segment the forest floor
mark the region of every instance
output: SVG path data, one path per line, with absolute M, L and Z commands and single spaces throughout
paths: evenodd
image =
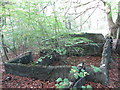
M 44 81 L 32 78 L 17 76 L 10 74 L 6 74 L 2 62 L 0 64 L 0 71 L 2 74 L 2 78 L 0 80 L 1 83 L 0 84 L 1 84 L 0 89 L 1 87 L 4 88 L 56 88 L 55 86 L 56 82 L 52 81 L 51 82 L 49 81 Z M 111 66 L 115 66 L 113 68 L 109 70 L 109 78 L 110 76 L 109 84 L 106 86 L 103 85 L 99 83 L 88 82 L 87 81 L 85 85 L 90 85 L 94 88 L 106 88 L 104 89 L 109 90 L 109 88 L 114 88 L 118 87 L 116 88 L 120 87 L 120 83 L 119 76 L 120 76 L 118 72 L 119 72 L 120 62 L 120 58 L 116 53 L 115 55 L 114 53 L 113 58 L 116 63 L 113 65 Z M 101 57 L 97 56 L 84 56 L 82 57 L 69 57 L 65 60 L 67 61 L 62 61 L 59 63 L 56 62 L 52 64 L 55 65 L 64 65 L 62 64 L 71 65 L 75 65 L 80 64 L 78 63 L 84 61 L 88 67 L 90 65 L 99 66 L 101 61 Z M 38 57 L 39 56 L 35 56 L 34 54 L 34 59 L 35 61 Z

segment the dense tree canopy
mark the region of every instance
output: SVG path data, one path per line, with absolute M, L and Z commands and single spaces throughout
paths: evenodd
M 119 37 L 119 35 L 117 36 L 116 33 L 118 30 L 120 18 L 119 13 L 119 6 L 118 2 L 119 0 L 114 1 L 110 0 L 109 1 L 99 0 L 44 0 L 46 1 L 40 0 L 33 1 L 31 0 L 17 0 L 19 1 L 13 0 L 10 0 L 6 1 L 1 1 L 0 8 L 1 6 L 0 10 L 1 16 L 0 15 L 1 28 L 0 30 L 1 36 L 4 35 L 4 42 L 10 49 L 14 49 L 20 47 L 21 45 L 27 47 L 31 46 L 39 48 L 39 49 L 44 47 L 39 47 L 45 40 L 49 40 L 50 38 L 54 38 L 66 33 L 72 33 L 89 32 L 93 32 L 102 33 L 105 35 L 111 33 L 111 35 L 115 37 L 116 36 Z

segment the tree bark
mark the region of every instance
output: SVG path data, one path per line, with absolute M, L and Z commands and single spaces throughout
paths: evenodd
M 118 14 L 116 22 L 117 25 L 120 26 L 120 0 L 118 3 Z
M 107 17 L 108 24 L 110 33 L 109 34 L 109 35 L 114 37 L 115 38 L 119 37 L 117 35 L 117 31 L 120 25 L 120 2 L 118 2 L 118 15 L 116 20 L 116 24 L 115 22 L 113 22 L 112 12 L 111 8 L 111 4 L 109 4 L 103 0 L 101 0 L 104 4 L 104 5 L 106 8 L 105 9 Z
M 7 49 L 5 44 L 4 43 L 4 37 L 5 36 L 1 35 L 2 46 L 6 59 L 9 60 L 8 56 L 7 55 L 8 50 Z
M 118 27 L 116 37 L 115 49 L 115 53 L 116 51 L 120 56 L 120 0 L 118 3 L 118 14 L 116 22 L 116 24 Z
M 118 14 L 116 22 L 116 24 L 118 27 L 117 35 L 117 39 L 120 39 L 120 0 L 118 3 Z
M 112 35 L 114 39 L 113 40 L 113 49 L 114 51 L 119 53 L 119 51 L 120 43 L 119 45 L 120 39 L 120 0 L 118 3 L 118 13 L 117 17 L 116 22 L 113 22 L 112 12 L 111 8 L 111 4 L 108 4 L 106 1 L 102 0 L 101 0 L 103 3 L 106 8 L 107 6 L 106 11 L 106 12 L 108 23 L 110 33 L 109 34 L 111 37 Z

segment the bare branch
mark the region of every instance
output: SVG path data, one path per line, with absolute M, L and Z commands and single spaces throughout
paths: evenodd
M 70 9 L 71 7 L 72 2 L 70 2 L 70 6 L 69 7 L 65 13 L 64 16 L 66 16 L 66 15 Z
M 81 4 L 77 6 L 74 7 L 76 8 L 87 5 L 97 0 L 93 0 L 86 3 L 82 4 Z
M 85 13 L 89 10 L 94 9 L 92 8 L 96 8 L 96 6 L 95 6 L 88 8 L 84 11 L 79 14 L 79 15 L 74 18 L 74 21 L 76 19 Z M 98 8 L 98 5 L 97 6 Z
M 98 9 L 103 10 L 101 11 L 106 12 L 106 10 L 102 8 L 98 7 Z
M 38 13 L 40 13 L 46 9 L 48 7 L 49 3 L 47 3 L 47 5 L 43 7 L 41 11 Z
M 107 3 L 103 0 L 99 0 L 101 1 L 105 4 Z
M 98 7 L 99 6 L 99 2 L 98 4 L 94 10 L 93 11 L 84 22 L 80 25 L 81 27 L 82 29 L 82 27 L 88 20 L 93 14 Z

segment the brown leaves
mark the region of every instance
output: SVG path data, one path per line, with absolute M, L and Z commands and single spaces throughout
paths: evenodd
M 55 88 L 55 83 L 57 82 L 43 81 L 36 79 L 24 77 L 17 76 L 10 74 L 5 74 L 3 71 L 2 78 L 2 87 L 5 88 Z M 118 63 L 120 62 L 120 58 L 118 58 L 118 57 L 114 55 L 114 58 L 117 63 L 113 69 L 109 70 L 109 74 L 110 80 L 108 85 L 106 86 L 103 85 L 99 83 L 87 82 L 86 81 L 85 87 L 86 85 L 90 85 L 94 88 L 105 88 L 105 90 L 109 90 L 109 88 L 114 88 L 120 86 L 118 74 Z M 58 63 L 59 62 L 54 63 L 53 65 L 78 65 L 79 63 L 84 61 L 85 63 L 86 61 L 86 65 L 90 65 L 91 64 L 96 66 L 100 66 L 99 65 L 101 61 L 101 57 L 85 56 L 83 57 L 69 57 L 66 59 Z

